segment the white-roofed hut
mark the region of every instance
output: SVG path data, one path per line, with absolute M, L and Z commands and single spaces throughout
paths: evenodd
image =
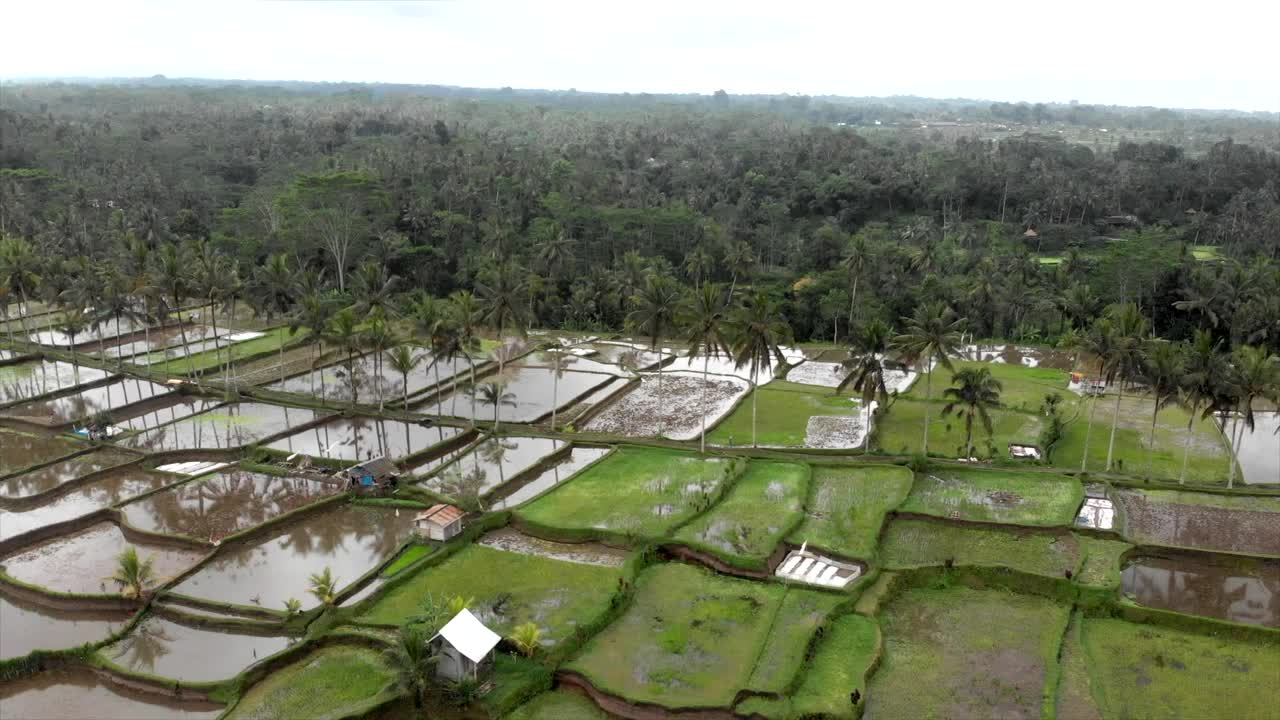
M 447 623 L 429 642 L 431 648 L 438 656 L 436 667 L 436 676 L 457 682 L 466 679 L 476 680 L 492 671 L 494 660 L 494 650 L 502 638 L 483 624 L 468 610 L 464 608 Z

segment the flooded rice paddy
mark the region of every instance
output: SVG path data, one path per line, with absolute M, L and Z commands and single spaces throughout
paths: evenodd
M 149 471 L 138 467 L 132 467 L 110 472 L 47 500 L 34 507 L 12 510 L 0 509 L 0 540 L 6 540 L 42 527 L 78 518 L 95 511 L 180 481 L 182 477 Z
M 0 497 L 8 499 L 24 498 L 51 491 L 66 483 L 99 471 L 131 462 L 140 456 L 115 448 L 106 448 L 81 454 L 69 459 L 50 464 L 38 469 L 0 481 Z
M 212 559 L 172 590 L 179 594 L 219 602 L 281 610 L 288 598 L 298 598 L 306 609 L 318 603 L 308 592 L 308 576 L 328 567 L 337 579 L 337 587 L 344 588 L 389 558 L 413 532 L 413 510 L 347 505 L 309 516 L 272 530 L 269 535 L 221 547 Z
M 164 328 L 153 328 L 141 338 L 131 338 L 106 346 L 102 351 L 90 350 L 93 356 L 105 359 L 121 359 L 139 355 L 143 355 L 170 347 L 182 345 L 184 329 L 175 325 Z M 229 333 L 226 328 L 219 328 L 215 331 L 210 325 L 195 325 L 185 327 L 185 338 L 188 343 L 199 342 Z
M 1017 365 L 1034 368 L 1040 367 L 1064 370 L 1072 370 L 1074 366 L 1072 354 L 1051 348 L 1010 344 L 969 344 L 961 348 L 957 355 L 961 359 L 980 362 Z
M 1280 484 L 1280 433 L 1280 412 L 1255 412 L 1255 428 L 1251 431 L 1243 427 L 1238 431 L 1235 443 L 1238 447 L 1238 459 L 1244 482 L 1248 484 Z
M 125 626 L 134 613 L 126 610 L 92 611 L 59 609 L 0 593 L 0 661 L 25 655 L 34 650 L 61 650 L 77 647 L 84 644 L 101 642 Z M 0 717 L 11 717 L 1 713 Z
M 622 567 L 629 555 L 627 551 L 609 547 L 599 543 L 559 543 L 529 536 L 510 528 L 505 528 L 488 533 L 476 542 L 481 545 L 519 554 L 539 556 L 551 559 L 582 564 L 610 567 Z
M 73 336 L 66 332 L 59 330 L 42 330 L 29 335 L 29 339 L 35 343 L 48 346 L 63 347 L 73 344 L 77 346 L 109 340 L 132 333 L 143 331 L 145 324 L 126 318 L 122 318 L 118 320 L 111 319 L 77 333 Z
M 360 462 L 373 457 L 385 456 L 398 458 L 417 453 L 462 434 L 463 430 L 450 426 L 413 423 L 367 417 L 335 418 L 314 427 L 274 441 L 265 446 L 269 449 L 318 457 Z
M 596 358 L 589 355 L 577 355 L 570 353 L 562 355 L 560 361 L 562 370 L 570 370 L 608 374 L 621 377 L 630 373 L 616 361 L 611 362 L 603 358 Z M 556 359 L 551 353 L 537 351 L 521 359 L 520 365 L 526 367 L 550 368 L 554 366 Z M 655 353 L 652 358 L 655 362 L 657 358 Z
M 478 381 L 481 386 L 491 382 L 503 384 L 504 399 L 497 407 L 500 422 L 533 422 L 551 413 L 554 404 L 562 408 L 612 379 L 612 375 L 572 370 L 563 371 L 557 381 L 551 368 L 513 366 L 506 367 L 502 376 L 490 375 Z M 428 402 L 413 408 L 419 412 L 435 415 L 472 418 L 473 397 L 468 389 L 462 388 L 436 401 Z M 474 419 L 480 422 L 493 422 L 495 405 L 486 401 L 477 390 L 474 399 Z
M 0 404 L 8 404 L 31 399 L 49 393 L 100 381 L 110 376 L 107 371 L 60 361 L 38 360 L 0 366 Z
M 181 395 L 175 393 L 128 413 L 113 413 L 113 425 L 128 432 L 141 432 L 176 422 L 218 406 L 222 402 L 209 398 L 190 395 Z
M 102 655 L 111 662 L 130 671 L 186 682 L 205 682 L 229 679 L 257 661 L 286 648 L 293 641 L 289 637 L 278 635 L 264 635 L 190 626 L 155 615 L 150 615 L 133 628 L 124 638 L 101 650 Z
M 492 437 L 478 443 L 451 465 L 426 482 L 427 486 L 447 494 L 465 487 L 468 494 L 483 495 L 528 469 L 545 457 L 565 446 L 564 441 L 530 437 Z
M 242 447 L 288 430 L 292 427 L 311 422 L 318 417 L 316 411 L 252 402 L 243 402 L 224 405 L 170 424 L 161 426 L 120 440 L 120 444 L 127 447 L 155 452 L 191 449 L 225 449 Z
M 109 578 L 116 566 L 116 558 L 129 545 L 136 546 L 140 558 L 152 558 L 158 585 L 166 582 L 192 566 L 203 557 L 203 552 L 129 541 L 113 523 L 101 522 L 79 531 L 34 546 L 0 559 L 0 565 L 7 574 L 21 581 L 57 592 L 88 594 L 118 594 L 118 587 Z
M 224 710 L 223 706 L 205 701 L 180 701 L 156 694 L 133 691 L 94 674 L 86 669 L 46 671 L 22 680 L 0 684 L 0 717 L 28 720 L 83 720 L 88 717 L 97 720 L 213 720 Z
M 751 388 L 746 381 L 735 377 L 711 376 L 705 384 L 705 406 L 703 402 L 704 383 L 701 375 L 693 373 L 676 374 L 663 372 L 660 389 L 657 373 L 646 374 L 640 382 L 590 420 L 583 429 L 592 432 L 612 433 L 635 437 L 662 436 L 678 440 L 689 440 L 699 436 L 704 419 L 709 431 Z
M 512 509 L 569 479 L 584 468 L 602 458 L 610 452 L 610 447 L 573 447 L 567 457 L 558 461 L 539 474 L 520 485 L 494 504 L 493 509 L 498 510 Z
M 1222 619 L 1240 623 L 1280 628 L 1280 561 L 1225 560 L 1220 562 L 1183 556 L 1176 558 L 1142 557 L 1131 559 L 1122 572 L 1122 589 L 1125 594 L 1145 606 Z
M 1268 555 L 1280 555 L 1280 498 L 1233 496 L 1219 496 L 1171 491 L 1149 491 L 1119 490 L 1114 495 L 1124 510 L 1124 535 L 1133 542 L 1227 552 Z
M 406 385 L 406 378 L 393 370 L 387 362 L 382 363 L 381 374 L 375 373 L 375 356 L 366 355 L 356 359 L 350 372 L 345 362 L 339 362 L 267 385 L 265 389 L 340 401 L 349 401 L 355 391 L 356 397 L 366 402 L 374 402 L 381 396 L 390 407 L 403 402 Z M 468 373 L 468 364 L 466 358 L 444 359 L 433 365 L 431 356 L 425 354 L 416 370 L 407 375 L 407 393 L 411 396 L 436 385 L 437 371 L 440 382 L 444 384 L 456 375 Z
M 323 499 L 341 490 L 336 484 L 300 477 L 284 477 L 235 469 L 199 478 L 128 504 L 121 509 L 126 522 L 134 528 L 155 533 L 182 535 L 204 540 L 216 541 L 228 535 L 259 525 L 287 512 Z
M 44 465 L 87 448 L 88 446 L 63 437 L 15 432 L 0 428 L 0 476 L 5 476 L 27 468 Z
M 841 382 L 849 375 L 850 371 L 844 368 L 841 363 L 809 360 L 789 370 L 786 376 L 787 382 L 815 385 L 832 388 L 838 387 Z
M 89 418 L 100 412 L 115 410 L 173 392 L 172 388 L 133 378 L 122 378 L 107 384 L 83 390 L 53 399 L 32 402 L 9 408 L 4 411 L 5 416 L 54 427 Z

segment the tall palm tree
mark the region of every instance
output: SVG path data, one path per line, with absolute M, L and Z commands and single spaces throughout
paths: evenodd
M 561 230 L 553 236 L 544 240 L 538 245 L 536 253 L 537 262 L 553 281 L 557 281 L 564 277 L 565 273 L 571 270 L 576 259 L 574 251 L 577 241 Z
M 1147 328 L 1146 321 L 1135 303 L 1128 303 L 1111 308 L 1115 332 L 1115 345 L 1108 364 L 1110 374 L 1116 378 L 1116 401 L 1108 447 L 1107 461 L 1105 471 L 1110 472 L 1113 461 L 1115 439 L 1125 383 L 1136 377 L 1141 369 L 1143 357 L 1143 344 L 1146 340 Z
M 704 283 L 688 294 L 678 306 L 675 314 L 676 324 L 684 329 L 683 339 L 688 347 L 687 357 L 703 356 L 704 362 L 701 396 L 700 452 L 705 453 L 706 439 L 707 392 L 709 383 L 709 361 L 711 357 L 730 356 L 732 352 L 729 331 L 729 305 L 724 287 L 716 283 Z
M 1190 416 L 1187 423 L 1182 464 L 1179 479 L 1180 485 L 1185 482 L 1194 424 L 1200 419 L 1199 412 L 1202 406 L 1211 412 L 1216 389 L 1222 384 L 1225 370 L 1220 341 L 1215 341 L 1211 332 L 1197 328 L 1188 349 L 1183 377 L 1183 401 L 1190 409 Z
M 451 294 L 448 301 L 448 315 L 457 335 L 458 350 L 468 359 L 469 385 L 474 389 L 476 382 L 474 356 L 480 350 L 479 327 L 483 319 L 483 310 L 478 300 L 472 292 L 463 290 Z M 473 428 L 477 422 L 475 394 L 471 393 L 471 424 Z M 456 382 L 454 394 L 456 397 Z
M 633 309 L 625 319 L 628 332 L 644 336 L 649 340 L 650 349 L 658 353 L 657 377 L 658 387 L 658 405 L 662 408 L 663 382 L 662 368 L 664 363 L 662 341 L 674 323 L 674 318 L 680 298 L 679 285 L 668 276 L 653 274 L 647 278 L 642 289 L 634 295 L 631 302 Z M 663 434 L 665 414 L 659 412 L 658 436 Z
M 973 457 L 973 446 L 972 437 L 974 418 L 978 418 L 989 438 L 993 431 L 992 422 L 989 411 L 999 406 L 1002 384 L 992 376 L 988 368 L 981 368 L 962 368 L 953 375 L 953 386 L 945 389 L 943 395 L 946 402 L 942 410 L 942 416 L 948 416 L 954 413 L 964 418 L 966 434 L 965 458 Z
M 846 328 L 853 328 L 859 281 L 870 261 L 870 252 L 866 238 L 860 234 L 856 234 L 850 238 L 840 262 L 841 269 L 845 270 L 850 286 L 850 302 Z
M 355 381 L 354 374 L 354 366 L 356 353 L 361 349 L 363 339 L 358 320 L 353 309 L 349 307 L 337 311 L 330 320 L 325 330 L 325 339 L 332 345 L 346 352 L 347 356 L 346 365 L 348 376 L 351 382 L 351 404 L 353 408 L 358 400 L 358 385 Z
M 263 264 L 255 270 L 248 290 L 259 306 L 265 313 L 269 321 L 278 316 L 288 316 L 295 301 L 297 284 L 286 253 L 276 253 L 269 256 Z M 285 333 L 280 333 L 278 346 L 281 383 L 285 380 L 286 372 L 284 357 Z M 288 326 L 290 335 L 296 333 L 298 327 L 291 318 Z
M 0 238 L 0 284 L 7 285 L 20 300 L 19 317 L 20 324 L 24 337 L 29 333 L 26 317 L 29 313 L 29 297 L 40 285 L 42 278 L 37 272 L 39 258 L 31 244 L 23 238 L 4 236 Z
M 683 267 L 686 274 L 694 283 L 695 288 L 701 288 L 703 281 L 710 273 L 714 265 L 714 259 L 702 244 L 698 244 L 684 256 Z
M 739 277 L 746 277 L 754 267 L 757 261 L 756 257 L 750 245 L 745 241 L 740 240 L 730 243 L 725 252 L 724 261 L 731 273 L 731 283 L 729 293 L 730 302 L 732 302 Z
M 187 254 L 180 246 L 172 242 L 166 242 L 160 246 L 155 256 L 155 267 L 153 275 L 156 285 L 170 302 L 170 312 L 179 312 L 183 302 L 191 293 L 191 285 Z M 193 368 L 193 361 L 189 351 L 190 347 L 185 329 L 185 319 L 179 314 L 178 321 L 184 356 L 188 359 L 188 371 Z
M 355 300 L 354 308 L 358 316 L 364 317 L 375 312 L 381 312 L 385 317 L 392 318 L 397 315 L 394 299 L 400 280 L 397 276 L 389 274 L 384 265 L 370 261 L 362 264 L 353 276 L 352 289 Z
M 742 305 L 730 314 L 727 333 L 731 340 L 731 350 L 736 369 L 748 368 L 752 395 L 752 446 L 757 448 L 757 412 L 758 378 L 762 375 L 772 375 L 774 364 L 785 365 L 785 359 L 780 346 L 791 341 L 792 329 L 784 320 L 779 302 L 759 289 L 744 299 Z
M 850 358 L 841 363 L 847 374 L 834 391 L 838 394 L 842 392 L 851 384 L 860 394 L 864 415 L 864 427 L 868 429 L 864 441 L 864 448 L 870 437 L 871 402 L 878 399 L 882 406 L 889 400 L 885 379 L 884 360 L 892 330 L 878 318 L 873 320 L 851 335 Z
M 431 684 L 431 668 L 438 660 L 438 656 L 432 651 L 426 631 L 414 625 L 407 625 L 400 628 L 397 638 L 393 645 L 383 651 L 383 656 L 395 673 L 397 685 L 401 692 L 412 697 L 415 709 L 420 710 L 423 706 L 425 695 Z
M 1184 369 L 1183 346 L 1163 340 L 1152 340 L 1145 346 L 1142 366 L 1140 376 L 1151 392 L 1153 401 L 1153 412 L 1148 444 L 1148 454 L 1147 473 L 1150 477 L 1153 462 L 1156 426 L 1160 410 L 1177 400 L 1184 381 Z
M 1098 363 L 1098 378 L 1109 383 L 1113 377 L 1107 372 L 1117 344 L 1117 337 L 1111 317 L 1102 317 L 1094 321 L 1089 330 L 1081 339 L 1080 348 L 1095 357 Z M 1090 411 L 1082 454 L 1081 471 L 1087 471 L 1087 463 L 1091 442 L 1091 436 L 1095 413 L 1101 393 L 1095 393 L 1090 402 Z
M 496 431 L 500 428 L 499 411 L 501 406 L 516 407 L 516 396 L 507 390 L 505 383 L 498 381 L 490 381 L 481 384 L 478 388 L 472 387 L 472 393 L 478 393 L 482 401 L 493 406 L 494 410 L 494 430 Z
M 423 358 L 422 354 L 414 352 L 412 346 L 406 344 L 397 346 L 386 352 L 386 357 L 392 368 L 402 376 L 403 406 L 404 411 L 408 412 L 409 407 L 408 394 L 408 377 L 422 362 Z
M 380 307 L 372 311 L 361 339 L 370 348 L 373 362 L 374 388 L 377 395 L 379 411 L 383 411 L 385 400 L 385 378 L 383 372 L 383 355 L 386 350 L 397 345 L 399 342 Z
M 957 317 L 950 307 L 939 301 L 919 306 L 912 318 L 903 318 L 907 330 L 893 339 L 891 345 L 898 350 L 909 363 L 917 363 L 922 372 L 926 373 L 926 398 L 922 454 L 927 455 L 931 405 L 932 401 L 932 373 L 935 365 L 939 364 L 948 370 L 953 370 L 951 358 L 957 352 L 965 320 Z
M 500 346 L 498 354 L 499 374 L 504 373 L 506 356 L 505 335 L 507 329 L 511 328 L 522 334 L 526 323 L 524 296 L 527 286 L 527 277 L 523 270 L 513 262 L 508 261 L 501 264 L 496 268 L 482 275 L 481 279 L 476 282 L 476 288 L 484 307 L 484 319 L 497 333 Z
M 1231 460 L 1228 487 L 1233 487 L 1238 463 L 1239 449 L 1245 429 L 1252 432 L 1255 427 L 1254 401 L 1259 398 L 1276 399 L 1280 392 L 1280 358 L 1264 348 L 1246 345 L 1237 347 L 1232 353 L 1232 383 L 1239 400 L 1237 417 L 1243 420 L 1244 427 L 1237 438 L 1233 429 Z
M 558 398 L 558 386 L 559 380 L 564 373 L 578 358 L 566 349 L 557 345 L 545 349 L 544 352 L 548 357 L 553 374 L 553 389 L 552 406 L 551 429 L 555 430 L 557 426 Z
M 324 372 L 317 369 L 323 360 L 325 343 L 328 336 L 329 325 L 336 312 L 336 303 L 332 295 L 316 290 L 311 290 L 301 296 L 296 313 L 292 315 L 289 326 L 289 333 L 293 334 L 303 327 L 308 328 L 316 344 L 316 353 L 313 359 L 311 378 L 312 385 L 311 392 L 315 396 L 315 375 L 319 375 L 321 383 L 320 395 L 321 399 L 327 399 Z

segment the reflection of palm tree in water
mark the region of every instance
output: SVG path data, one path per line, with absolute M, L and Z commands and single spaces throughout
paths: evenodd
M 136 670 L 154 671 L 156 661 L 170 653 L 169 644 L 175 640 L 168 635 L 164 627 L 157 618 L 152 617 L 138 624 L 133 631 L 117 644 L 112 656 L 114 660 L 123 660 L 123 664 Z
M 476 456 L 475 469 L 477 473 L 481 473 L 479 462 L 482 458 L 486 462 L 497 467 L 499 476 L 498 486 L 505 484 L 505 462 L 507 453 L 518 448 L 517 443 L 503 438 L 494 437 L 484 443 L 477 451 Z

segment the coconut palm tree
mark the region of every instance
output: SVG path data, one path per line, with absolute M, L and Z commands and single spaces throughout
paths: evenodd
M 431 668 L 438 661 L 438 657 L 431 649 L 428 635 L 422 628 L 412 625 L 402 626 L 393 645 L 383 651 L 383 657 L 395 673 L 397 686 L 401 692 L 412 697 L 415 710 L 423 707 L 425 695 L 430 686 Z
M 922 454 L 927 455 L 930 417 L 930 408 L 932 401 L 932 374 L 934 366 L 940 364 L 949 371 L 953 369 L 951 358 L 957 352 L 965 320 L 957 317 L 951 308 L 940 302 L 936 302 L 920 306 L 911 318 L 903 318 L 907 330 L 893 339 L 891 346 L 897 349 L 908 362 L 918 363 L 918 367 L 926 374 L 926 397 Z
M 523 270 L 513 262 L 504 262 L 496 268 L 485 273 L 476 281 L 476 290 L 482 301 L 484 310 L 483 318 L 497 333 L 500 346 L 498 354 L 499 375 L 505 371 L 506 350 L 505 345 L 505 332 L 510 328 L 522 334 L 526 323 L 524 296 L 527 288 L 527 277 Z
M 468 290 L 454 292 L 448 299 L 448 315 L 457 335 L 458 349 L 468 361 L 469 383 L 473 389 L 476 385 L 475 367 L 473 355 L 480 351 L 479 327 L 483 319 L 483 310 L 476 296 Z M 475 397 L 472 393 L 471 422 L 473 428 L 477 423 Z
M 346 352 L 347 357 L 346 362 L 348 377 L 351 383 L 351 404 L 353 408 L 358 400 L 358 384 L 355 380 L 354 373 L 355 358 L 357 353 L 361 348 L 364 338 L 359 326 L 359 322 L 352 308 L 348 307 L 340 310 L 334 314 L 325 330 L 325 338 L 329 343 Z
M 850 305 L 846 325 L 847 329 L 853 327 L 857 298 L 859 281 L 871 259 L 870 252 L 866 237 L 861 234 L 856 234 L 850 238 L 840 262 L 841 269 L 845 271 L 850 285 Z
M 646 279 L 644 287 L 632 297 L 632 310 L 626 317 L 626 327 L 628 332 L 646 337 L 649 341 L 649 348 L 659 354 L 657 369 L 658 405 L 662 407 L 663 384 L 662 367 L 664 362 L 662 341 L 674 324 L 674 318 L 680 298 L 679 285 L 671 278 L 664 275 L 651 274 Z M 663 434 L 665 414 L 659 411 L 658 435 Z
M 885 378 L 884 357 L 891 334 L 891 329 L 879 319 L 874 319 L 850 336 L 850 357 L 840 364 L 847 373 L 835 390 L 836 394 L 842 393 L 850 384 L 859 392 L 864 413 L 864 427 L 868 429 L 864 444 L 870 438 L 871 403 L 878 399 L 882 406 L 889 401 Z
M 744 241 L 740 240 L 730 243 L 725 252 L 723 261 L 731 273 L 731 283 L 729 293 L 730 302 L 732 302 L 739 277 L 746 277 L 755 266 L 757 259 L 749 244 Z
M 362 264 L 353 275 L 352 292 L 355 302 L 353 307 L 358 317 L 364 317 L 376 312 L 381 312 L 384 317 L 392 318 L 397 315 L 395 304 L 395 293 L 400 281 L 398 277 L 387 272 L 386 267 L 376 262 L 370 261 Z
M 363 344 L 367 345 L 372 351 L 371 355 L 373 363 L 374 385 L 378 400 L 379 411 L 383 411 L 385 398 L 385 380 L 383 372 L 383 353 L 388 349 L 397 345 L 398 340 L 389 325 L 382 309 L 376 308 L 371 312 L 366 328 L 361 334 Z
M 975 418 L 980 421 L 989 438 L 993 431 L 992 422 L 989 411 L 999 406 L 1002 384 L 992 376 L 988 368 L 962 368 L 953 375 L 953 386 L 945 389 L 943 395 L 946 402 L 942 410 L 943 417 L 955 414 L 964 417 L 966 434 L 965 458 L 973 457 L 972 431 Z
M 695 288 L 701 289 L 704 278 L 708 276 L 714 267 L 714 258 L 700 243 L 686 254 L 683 261 L 683 267 L 686 274 L 694 283 Z
M 729 335 L 729 305 L 724 287 L 716 283 L 704 283 L 688 294 L 678 306 L 675 315 L 676 324 L 684 329 L 683 338 L 688 347 L 687 356 L 691 358 L 701 355 L 704 360 L 700 420 L 700 452 L 706 453 L 706 417 L 708 413 L 707 394 L 709 383 L 709 361 L 711 357 L 732 356 L 731 343 Z
M 326 566 L 321 573 L 312 573 L 308 579 L 309 587 L 308 592 L 326 606 L 332 607 L 335 603 L 338 580 L 332 573 L 330 567 Z
M 1111 379 L 1108 368 L 1117 343 L 1115 330 L 1111 318 L 1103 317 L 1098 319 L 1090 326 L 1089 331 L 1080 339 L 1080 348 L 1095 357 L 1098 363 L 1098 378 L 1109 383 Z M 1087 471 L 1087 463 L 1091 441 L 1091 434 L 1097 405 L 1100 397 L 1099 393 L 1094 394 L 1090 402 L 1090 411 L 1082 454 L 1081 471 Z
M 534 621 L 528 621 L 514 628 L 510 639 L 520 652 L 531 659 L 541 646 L 542 630 Z
M 277 253 L 269 256 L 262 266 L 256 269 L 249 287 L 250 295 L 270 320 L 279 315 L 289 318 L 288 333 L 291 337 L 301 327 L 290 313 L 295 301 L 295 292 L 297 288 L 293 270 L 290 266 L 287 254 Z M 279 333 L 278 349 L 279 353 L 280 381 L 284 382 L 286 375 L 284 356 L 285 333 Z
M 1144 354 L 1140 376 L 1151 392 L 1153 401 L 1152 421 L 1149 435 L 1147 473 L 1149 477 L 1153 464 L 1156 426 L 1160 410 L 1178 400 L 1184 380 L 1184 346 L 1163 340 L 1152 340 L 1142 349 Z
M 1228 488 L 1233 487 L 1241 442 L 1245 430 L 1252 432 L 1255 426 L 1254 401 L 1259 398 L 1276 399 L 1280 388 L 1280 358 L 1265 348 L 1245 345 L 1237 347 L 1232 354 L 1231 364 L 1233 369 L 1231 381 L 1238 397 L 1237 421 L 1242 418 L 1244 427 L 1237 439 L 1233 423 L 1231 465 L 1229 472 Z
M 490 381 L 481 384 L 477 389 L 473 385 L 472 392 L 478 393 L 482 401 L 493 406 L 494 410 L 494 431 L 499 430 L 499 411 L 501 406 L 516 407 L 516 398 L 514 394 L 507 391 L 505 383 L 498 381 Z
M 1128 303 L 1111 308 L 1110 314 L 1113 320 L 1115 332 L 1115 344 L 1108 363 L 1110 374 L 1116 378 L 1116 400 L 1105 468 L 1106 473 L 1111 471 L 1113 460 L 1115 439 L 1125 383 L 1136 377 L 1141 369 L 1143 357 L 1142 349 L 1147 333 L 1146 321 L 1135 303 Z
M 154 557 L 148 557 L 144 560 L 140 558 L 135 547 L 131 545 L 121 552 L 117 558 L 117 566 L 111 579 L 121 586 L 121 594 L 127 598 L 141 598 L 146 591 L 147 586 L 155 582 L 155 574 L 153 565 Z
M 1213 403 L 1216 390 L 1222 383 L 1226 369 L 1220 349 L 1221 341 L 1215 341 L 1210 331 L 1197 329 L 1187 351 L 1182 388 L 1183 402 L 1190 409 L 1190 416 L 1187 423 L 1182 464 L 1179 479 L 1180 485 L 1185 482 L 1194 424 L 1200 419 L 1199 413 L 1202 406 L 1206 408 L 1206 412 L 1212 412 Z
M 557 345 L 543 350 L 548 357 L 553 374 L 553 389 L 552 406 L 551 429 L 555 430 L 557 426 L 558 396 L 558 386 L 559 380 L 564 373 L 578 358 L 566 349 Z
M 421 364 L 424 358 L 423 354 L 414 352 L 413 347 L 406 344 L 397 346 L 386 352 L 386 357 L 394 370 L 402 375 L 403 405 L 404 412 L 408 412 L 409 406 L 408 376 Z
M 308 328 L 316 344 L 316 354 L 312 362 L 313 371 L 311 375 L 312 388 L 311 393 L 315 396 L 314 377 L 318 374 L 321 382 L 320 397 L 327 399 L 324 372 L 316 370 L 323 360 L 325 343 L 330 323 L 335 314 L 337 304 L 331 295 L 319 291 L 313 290 L 302 295 L 296 311 L 291 318 L 288 333 L 293 334 L 303 327 Z
M 183 302 L 191 293 L 191 283 L 187 254 L 182 247 L 172 242 L 166 242 L 160 246 L 155 255 L 155 267 L 152 274 L 156 286 L 169 301 L 171 313 L 180 311 Z M 179 316 L 178 320 L 184 355 L 187 359 L 189 372 L 194 366 L 189 350 L 190 346 L 187 337 L 184 318 Z
M 757 448 L 757 412 L 758 378 L 762 375 L 772 375 L 774 364 L 782 365 L 786 363 L 780 347 L 792 339 L 792 329 L 783 319 L 780 304 L 760 289 L 743 299 L 742 305 L 730 314 L 728 324 L 728 335 L 731 339 L 731 353 L 737 369 L 748 368 L 752 394 L 752 446 Z
M 29 313 L 29 296 L 34 293 L 41 283 L 42 278 L 37 272 L 39 258 L 31 244 L 23 238 L 4 236 L 0 238 L 0 284 L 7 286 L 20 301 L 19 316 L 20 325 L 24 336 L 29 333 L 26 317 Z

